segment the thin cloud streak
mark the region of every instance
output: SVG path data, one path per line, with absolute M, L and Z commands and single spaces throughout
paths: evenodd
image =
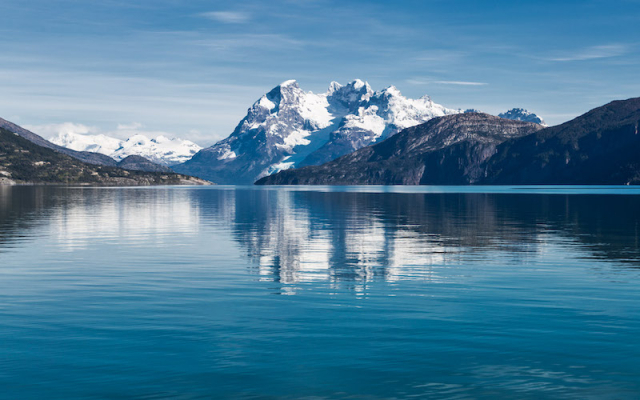
M 459 81 L 436 81 L 432 83 L 438 84 L 449 85 L 473 86 L 485 86 L 489 83 L 481 82 Z
M 222 37 L 210 38 L 204 38 L 191 41 L 191 44 L 207 47 L 218 50 L 228 50 L 253 48 L 262 49 L 275 49 L 282 48 L 289 49 L 293 46 L 301 46 L 306 43 L 281 34 L 239 34 L 237 35 L 227 35 Z
M 428 85 L 432 84 L 443 85 L 449 85 L 470 86 L 486 86 L 489 84 L 484 82 L 464 81 L 458 81 L 436 80 L 437 81 L 431 80 L 410 79 L 405 82 L 416 85 Z
M 136 135 L 143 135 L 150 138 L 155 138 L 159 136 L 163 136 L 169 138 L 177 138 L 174 133 L 161 130 L 147 130 L 143 124 L 136 122 L 125 124 L 119 123 L 115 129 L 104 131 L 97 127 L 75 122 L 62 122 L 64 123 L 53 124 L 31 125 L 27 124 L 23 127 L 47 139 L 51 139 L 61 134 L 76 134 L 93 136 L 98 135 L 124 140 Z
M 241 24 L 249 22 L 251 17 L 248 13 L 233 11 L 212 11 L 199 14 L 200 16 L 219 22 L 233 24 Z
M 582 61 L 601 59 L 616 57 L 624 55 L 629 51 L 627 45 L 615 44 L 608 45 L 594 46 L 563 56 L 545 58 L 549 61 L 561 62 Z

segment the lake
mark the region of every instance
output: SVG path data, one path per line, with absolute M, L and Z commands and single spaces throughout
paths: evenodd
M 640 398 L 640 189 L 621 187 L 286 187 L 222 187 L 78 188 L 32 186 L 0 188 L 0 398 L 180 398 L 355 399 L 418 398 L 624 399 Z

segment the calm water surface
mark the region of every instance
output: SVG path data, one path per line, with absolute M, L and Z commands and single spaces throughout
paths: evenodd
M 0 398 L 347 398 L 351 399 L 412 398 L 635 399 L 640 397 L 640 190 L 625 188 L 323 188 L 88 188 L 0 187 Z

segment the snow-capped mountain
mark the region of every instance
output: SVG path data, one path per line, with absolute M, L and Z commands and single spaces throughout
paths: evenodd
M 344 86 L 336 82 L 331 83 L 327 92 L 319 94 L 303 91 L 294 80 L 282 83 L 256 101 L 230 136 L 214 145 L 199 152 L 190 160 L 173 168 L 177 171 L 205 178 L 221 184 L 250 184 L 262 177 L 292 167 L 320 164 L 391 136 L 405 128 L 417 125 L 435 117 L 462 112 L 446 108 L 433 102 L 426 96 L 419 99 L 407 99 L 393 86 L 376 92 L 365 82 L 356 80 Z
M 62 146 L 77 151 L 88 151 L 107 155 L 111 154 L 120 147 L 121 140 L 101 134 L 97 135 L 79 134 L 80 133 L 62 131 L 55 136 L 48 139 L 49 141 L 57 145 Z
M 504 113 L 497 115 L 502 118 L 527 122 L 532 122 L 546 127 L 547 125 L 543 119 L 539 116 L 537 114 L 533 113 L 521 108 L 514 108 Z
M 190 141 L 176 138 L 170 139 L 164 136 L 159 136 L 152 139 L 140 134 L 135 135 L 125 140 L 122 140 L 104 135 L 90 135 L 71 132 L 61 132 L 56 136 L 49 139 L 52 143 L 74 150 L 94 152 L 110 156 L 119 162 L 131 155 L 141 156 L 155 163 L 169 166 L 185 162 L 203 148 Z

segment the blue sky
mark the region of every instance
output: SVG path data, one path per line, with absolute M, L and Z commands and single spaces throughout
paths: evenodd
M 434 101 L 452 108 L 474 108 L 493 113 L 521 106 L 542 115 L 550 124 L 558 124 L 611 100 L 640 96 L 640 0 L 526 1 L 343 1 L 321 0 L 281 1 L 193 1 L 163 0 L 144 1 L 104 0 L 96 3 L 82 0 L 0 0 L 0 116 L 31 128 L 46 136 L 66 123 L 79 131 L 125 136 L 133 131 L 170 134 L 208 145 L 228 135 L 257 98 L 282 81 L 296 78 L 303 89 L 322 93 L 333 80 L 345 83 L 356 78 L 368 81 L 376 90 L 395 84 L 408 98 L 430 94 Z

